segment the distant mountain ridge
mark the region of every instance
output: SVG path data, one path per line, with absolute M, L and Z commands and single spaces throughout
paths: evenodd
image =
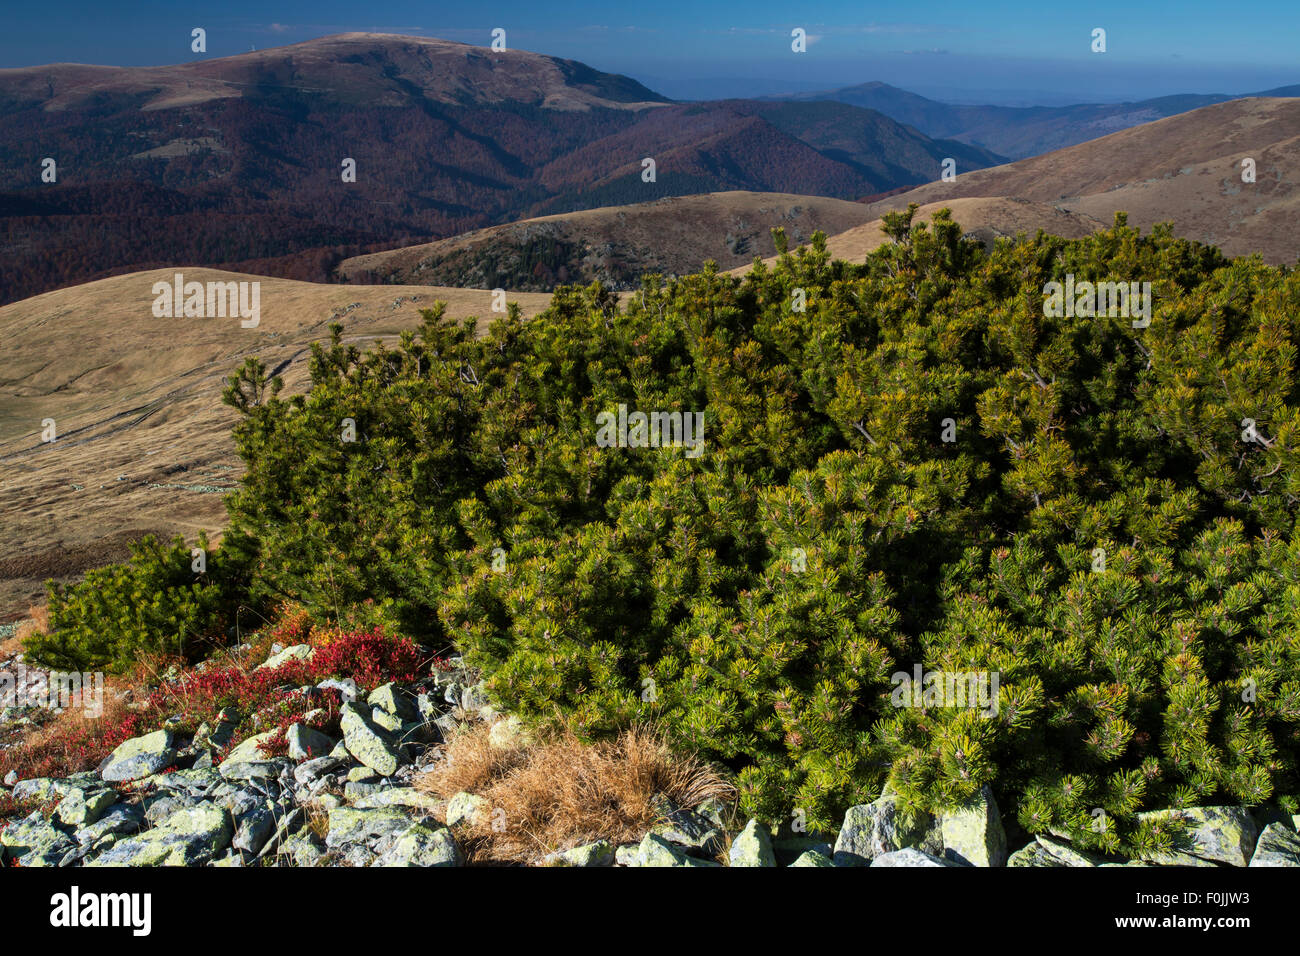
M 675 104 L 631 79 L 570 61 L 519 50 L 500 52 L 443 40 L 380 34 L 345 34 L 274 49 L 166 67 L 120 68 L 65 64 L 0 71 L 0 258 L 0 303 L 116 273 L 181 264 L 228 267 L 295 278 L 322 279 L 346 255 L 434 239 L 532 216 L 726 190 L 802 193 L 852 200 L 937 179 L 943 158 L 955 157 L 962 169 L 985 168 L 1004 158 L 959 142 L 936 141 L 876 112 L 844 104 L 729 101 Z M 42 162 L 47 156 L 57 163 L 57 183 L 41 182 Z M 355 182 L 343 182 L 343 162 L 355 161 Z
M 951 139 L 980 146 L 1015 160 L 1060 149 L 1133 126 L 1228 101 L 1256 97 L 1300 97 L 1300 84 L 1245 95 L 1184 94 L 1116 104 L 1082 104 L 1054 107 L 1020 107 L 947 104 L 877 81 L 832 90 L 765 98 L 783 102 L 837 102 L 875 110 L 930 137 Z

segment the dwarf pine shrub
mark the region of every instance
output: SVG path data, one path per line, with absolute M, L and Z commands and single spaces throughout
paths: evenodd
M 29 660 L 47 667 L 64 670 L 123 670 L 143 656 L 168 656 L 195 660 L 211 652 L 214 646 L 225 643 L 225 629 L 235 621 L 242 595 L 248 590 L 245 575 L 236 555 L 209 547 L 206 535 L 200 535 L 196 547 L 202 551 L 202 570 L 197 570 L 194 551 L 179 535 L 166 545 L 151 535 L 131 545 L 131 556 L 127 562 L 91 570 L 82 581 L 70 586 L 49 582 L 47 586 L 49 632 L 29 638 L 25 647 Z
M 795 253 L 740 279 L 705 270 L 669 283 L 650 276 L 623 307 L 601 287 L 558 289 L 547 312 L 526 323 L 514 312 L 483 329 L 445 323 L 436 309 L 395 347 L 345 347 L 340 328 L 312 354 L 310 390 L 286 399 L 256 361 L 232 377 L 226 399 L 244 413 L 235 437 L 249 471 L 231 501 L 227 549 L 249 568 L 252 600 L 292 597 L 331 619 L 370 599 L 369 614 L 429 644 L 456 644 L 512 711 L 595 738 L 643 722 L 736 772 L 747 813 L 831 827 L 848 805 L 873 799 L 887 783 L 914 809 L 953 807 L 988 786 L 1028 832 L 1065 831 L 1082 845 L 1135 853 L 1168 846 L 1168 835 L 1136 821 L 1142 809 L 1235 802 L 1300 810 L 1300 564 L 1296 362 L 1300 277 L 1176 238 L 1163 226 L 1144 238 L 1124 223 L 1079 241 L 1039 234 L 984 246 L 965 238 L 946 212 L 913 224 L 911 211 L 887 217 L 889 241 L 860 264 L 829 261 L 822 237 Z M 1151 282 L 1151 320 L 1044 307 L 1046 285 Z M 695 457 L 622 421 L 618 442 L 597 444 L 598 422 L 627 412 L 704 414 L 703 452 Z

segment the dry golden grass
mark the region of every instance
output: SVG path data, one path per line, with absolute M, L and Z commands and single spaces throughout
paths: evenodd
M 446 799 L 463 790 L 484 797 L 493 811 L 502 810 L 508 826 L 501 832 L 493 831 L 491 818 L 465 828 L 465 849 L 472 862 L 507 861 L 537 862 L 546 854 L 604 838 L 616 844 L 639 840 L 657 820 L 656 796 L 665 795 L 680 806 L 693 807 L 713 797 L 730 803 L 736 796 L 735 788 L 718 771 L 693 755 L 674 754 L 660 735 L 646 728 L 632 728 L 613 740 L 588 744 L 569 733 L 559 733 L 536 743 L 499 749 L 489 745 L 489 726 L 479 724 L 452 737 L 438 766 L 417 781 L 418 787 Z

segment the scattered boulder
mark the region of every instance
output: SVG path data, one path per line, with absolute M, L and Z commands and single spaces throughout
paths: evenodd
M 1279 823 L 1271 823 L 1260 833 L 1249 867 L 1300 867 L 1300 835 Z
M 127 782 L 154 775 L 171 765 L 176 759 L 175 741 L 172 732 L 164 729 L 139 737 L 124 741 L 112 752 L 98 770 L 102 779 L 109 782 Z
M 391 776 L 402 762 L 404 758 L 385 732 L 372 722 L 368 714 L 357 703 L 345 703 L 342 708 L 341 727 L 346 748 L 355 759 L 374 770 L 382 776 Z
M 799 856 L 790 866 L 795 867 L 834 867 L 835 865 L 832 859 L 828 856 L 820 852 L 813 850 L 808 850 Z
M 297 644 L 285 648 L 277 653 L 272 654 L 268 659 L 258 666 L 257 670 L 266 669 L 274 669 L 294 660 L 308 660 L 314 655 L 314 648 L 306 644 Z
M 421 823 L 415 823 L 395 838 L 384 852 L 371 865 L 383 867 L 453 867 L 463 865 L 464 859 L 459 846 L 448 828 L 431 826 Z
M 334 739 L 302 723 L 294 723 L 287 729 L 288 756 L 295 761 L 302 761 L 325 756 L 331 752 L 336 743 Z
M 57 866 L 68 852 L 77 848 L 76 842 L 66 833 L 56 827 L 39 811 L 34 811 L 23 819 L 11 822 L 0 834 L 0 846 L 4 847 L 6 856 L 17 860 L 20 866 L 27 867 Z
M 402 808 L 388 807 L 368 809 L 341 807 L 329 811 L 328 818 L 329 828 L 325 843 L 330 849 L 337 849 L 352 845 L 368 845 L 380 838 L 400 834 L 410 827 L 414 821 Z
M 867 866 L 879 855 L 917 845 L 925 838 L 928 820 L 906 820 L 899 809 L 896 794 L 886 793 L 872 803 L 851 807 L 847 811 L 834 847 L 833 861 L 838 866 Z
M 652 828 L 651 832 L 667 841 L 689 849 L 696 855 L 710 857 L 719 852 L 722 846 L 723 831 L 706 818 L 690 809 L 679 807 L 670 800 L 660 797 L 658 803 L 658 809 L 662 820 Z
M 602 867 L 614 865 L 616 858 L 615 848 L 606 840 L 601 840 L 587 844 L 550 854 L 543 859 L 543 864 L 555 866 L 588 867 Z
M 118 795 L 112 790 L 88 791 L 79 787 L 71 789 L 58 805 L 55 812 L 61 822 L 68 827 L 80 827 L 95 823 L 109 807 L 117 801 Z
M 712 867 L 720 864 L 690 856 L 678 845 L 651 831 L 646 835 L 637 849 L 632 865 L 640 867 Z
M 387 683 L 371 691 L 366 700 L 368 704 L 388 714 L 393 715 L 404 721 L 414 720 L 417 716 L 416 708 L 412 704 L 407 694 L 394 683 Z
M 1138 819 L 1154 821 L 1172 819 L 1180 822 L 1188 829 L 1176 847 L 1177 853 L 1190 855 L 1202 860 L 1245 866 L 1250 862 L 1259 834 L 1258 826 L 1245 808 L 1236 806 L 1208 807 L 1160 810 L 1138 814 Z M 1177 860 L 1177 856 L 1166 854 L 1152 860 L 1166 865 Z
M 982 867 L 1000 867 L 1007 863 L 1007 841 L 997 806 L 990 788 L 985 784 L 978 796 L 960 809 L 942 812 L 939 817 L 943 846 L 943 854 L 946 859 L 960 864 Z
M 913 848 L 905 848 L 878 854 L 871 862 L 871 867 L 956 867 L 960 865 Z
M 487 820 L 490 813 L 490 806 L 485 797 L 461 791 L 452 796 L 447 803 L 445 815 L 446 824 L 452 827 L 465 823 L 476 825 L 483 825 Z
M 193 866 L 207 864 L 229 847 L 233 833 L 230 817 L 225 810 L 210 803 L 204 803 L 191 808 L 177 811 L 158 827 L 119 841 L 85 865 L 92 866 Z
M 731 867 L 776 867 L 776 861 L 768 828 L 752 818 L 740 833 L 733 839 L 729 852 L 729 861 Z

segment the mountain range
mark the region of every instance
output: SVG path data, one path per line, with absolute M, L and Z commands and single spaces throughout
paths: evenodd
M 1213 94 L 1183 94 L 1122 103 L 1086 103 L 1064 106 L 1013 107 L 990 105 L 954 105 L 940 102 L 876 81 L 828 91 L 796 94 L 771 98 L 787 102 L 830 101 L 871 109 L 936 138 L 947 138 L 979 146 L 1015 160 L 1075 145 L 1120 130 L 1235 99 L 1300 97 L 1300 84 L 1239 95 Z
M 964 170 L 996 165 L 1004 158 L 979 147 L 929 137 L 874 111 L 842 103 L 733 100 L 674 104 L 629 78 L 597 71 L 574 61 L 515 50 L 500 52 L 443 40 L 377 34 L 345 34 L 284 47 L 176 66 L 123 68 L 62 64 L 0 71 L 0 250 L 7 267 L 0 281 L 0 303 L 114 273 L 178 264 L 225 265 L 265 274 L 320 279 L 347 253 L 438 238 L 525 217 L 721 190 L 797 192 L 851 200 L 933 180 L 949 156 Z M 56 182 L 42 182 L 45 160 L 53 160 Z M 355 163 L 355 182 L 344 181 L 346 159 Z

